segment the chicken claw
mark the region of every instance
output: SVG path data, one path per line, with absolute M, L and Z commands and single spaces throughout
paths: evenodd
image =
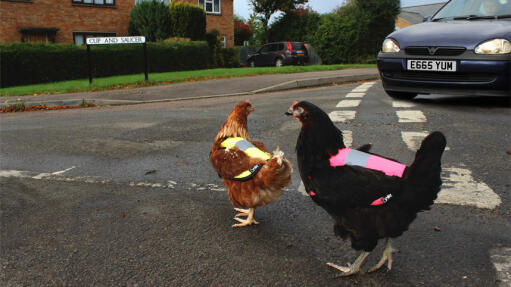
M 339 266 L 335 264 L 331 263 L 327 263 L 327 265 L 338 270 L 342 272 L 344 272 L 336 276 L 339 277 L 343 277 L 352 275 L 357 273 L 362 272 L 361 267 L 364 261 L 369 255 L 371 253 L 363 251 L 355 261 L 352 265 L 348 263 L 348 266 Z
M 284 156 L 284 152 L 281 151 L 278 146 L 277 147 L 273 153 L 273 157 L 276 158 L 277 158 L 277 163 L 280 165 L 282 165 L 282 163 Z
M 240 213 L 235 215 L 234 219 L 241 223 L 232 225 L 232 227 L 239 227 L 248 226 L 254 224 L 258 224 L 260 223 L 256 221 L 253 216 L 255 209 L 253 208 L 245 209 L 235 208 L 235 210 Z M 244 219 L 239 218 L 239 216 L 248 216 L 246 217 L 248 218 Z
M 392 268 L 393 259 L 392 256 L 393 253 L 397 253 L 400 251 L 398 250 L 393 248 L 391 244 L 391 240 L 392 239 L 388 238 L 387 239 L 386 245 L 381 258 L 379 262 L 367 272 L 373 272 L 377 270 L 382 267 L 384 263 L 388 261 L 387 268 L 390 271 Z

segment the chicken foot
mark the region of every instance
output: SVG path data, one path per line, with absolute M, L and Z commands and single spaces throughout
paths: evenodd
M 386 241 L 386 245 L 383 252 L 382 256 L 380 260 L 375 266 L 371 268 L 368 272 L 373 272 L 381 268 L 388 260 L 387 269 L 390 271 L 392 268 L 393 259 L 392 256 L 393 253 L 397 253 L 400 251 L 398 250 L 393 248 L 391 244 L 391 239 L 387 237 Z
M 250 225 L 254 224 L 258 224 L 260 223 L 256 221 L 253 216 L 255 211 L 255 208 L 243 209 L 237 208 L 233 208 L 239 213 L 235 215 L 234 219 L 241 223 L 232 225 L 232 227 L 241 227 Z M 239 218 L 241 216 L 245 216 L 248 218 L 244 219 Z
M 340 277 L 349 276 L 357 273 L 362 271 L 360 268 L 362 265 L 365 259 L 369 256 L 370 252 L 368 252 L 362 251 L 362 252 L 353 264 L 348 263 L 348 266 L 339 266 L 332 263 L 327 263 L 327 265 L 338 270 L 344 273 L 342 273 L 338 275 Z

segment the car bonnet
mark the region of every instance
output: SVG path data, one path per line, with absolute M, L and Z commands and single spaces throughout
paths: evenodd
M 468 49 L 474 49 L 474 47 L 484 41 L 496 38 L 504 38 L 511 41 L 511 21 L 506 20 L 476 21 L 469 21 L 460 20 L 456 21 L 436 22 L 427 22 L 410 26 L 401 30 L 396 31 L 387 36 L 396 40 L 401 48 L 412 46 L 454 46 L 465 47 Z

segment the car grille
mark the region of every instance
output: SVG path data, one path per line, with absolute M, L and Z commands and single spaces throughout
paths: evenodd
M 450 82 L 489 82 L 495 79 L 495 75 L 489 74 L 466 74 L 462 73 L 434 72 L 426 72 L 407 71 L 403 72 L 385 72 L 383 73 L 385 77 L 396 79 L 411 80 L 427 81 Z
M 463 47 L 434 47 L 416 46 L 412 46 L 410 47 L 406 47 L 405 50 L 406 54 L 411 55 L 416 55 L 437 56 L 454 56 L 459 55 L 465 52 L 467 48 Z

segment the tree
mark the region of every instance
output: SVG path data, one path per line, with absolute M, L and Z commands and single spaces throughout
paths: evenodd
M 251 28 L 249 24 L 245 22 L 245 20 L 236 15 L 234 17 L 234 39 L 235 45 L 239 46 L 243 45 L 244 41 L 248 41 L 252 37 L 253 33 Z
M 326 15 L 322 15 L 320 23 L 312 38 L 312 44 L 317 48 L 323 62 L 327 64 L 340 63 L 360 63 L 375 59 L 383 40 L 388 34 L 394 30 L 395 24 L 395 19 L 399 12 L 399 0 L 349 0 L 346 5 L 339 8 L 333 13 Z
M 314 11 L 309 7 L 300 6 L 296 9 L 292 10 L 276 19 L 270 26 L 269 31 L 269 38 L 271 42 L 288 40 L 290 41 L 309 42 L 311 37 L 317 29 L 320 21 L 321 17 L 318 13 Z
M 178 2 L 174 1 L 168 6 L 170 18 L 169 22 L 171 37 L 180 37 L 189 38 L 192 40 L 202 40 L 205 38 L 206 28 L 206 15 L 204 9 L 198 6 L 183 2 Z
M 307 3 L 309 0 L 250 0 L 249 2 L 253 9 L 256 14 L 259 14 L 259 20 L 262 22 L 265 36 L 265 41 L 268 42 L 269 40 L 268 27 L 269 21 L 272 15 L 278 11 L 287 12 L 296 9 L 297 5 Z
M 145 36 L 148 42 L 160 41 L 168 37 L 170 32 L 169 29 L 169 14 L 166 5 L 162 2 L 152 0 L 154 1 L 146 1 L 138 3 L 130 10 L 130 19 L 128 31 L 129 35 L 134 35 L 138 36 L 140 35 Z

